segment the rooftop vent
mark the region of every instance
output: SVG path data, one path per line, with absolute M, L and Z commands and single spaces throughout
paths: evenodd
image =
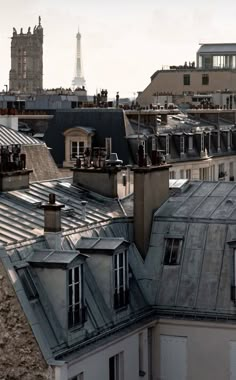
M 111 166 L 118 166 L 123 164 L 123 161 L 119 159 L 118 160 L 118 156 L 117 153 L 111 153 L 108 159 L 106 161 L 105 159 L 106 165 Z

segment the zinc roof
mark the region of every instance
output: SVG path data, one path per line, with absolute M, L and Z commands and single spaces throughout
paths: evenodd
M 198 49 L 198 53 L 224 53 L 222 54 L 231 53 L 235 53 L 236 55 L 236 43 L 217 43 L 213 44 L 204 44 Z
M 44 202 L 48 202 L 49 193 L 55 193 L 57 202 L 64 204 L 66 206 L 62 210 L 62 216 L 61 220 L 62 226 L 62 231 L 66 233 L 76 229 L 85 227 L 110 220 L 114 217 L 124 216 L 123 212 L 117 200 L 114 200 L 99 196 L 91 192 L 82 190 L 72 185 L 69 180 L 53 180 L 51 181 L 37 182 L 30 184 L 29 189 L 23 190 L 11 191 L 4 193 L 0 193 L 0 244 L 7 245 L 25 241 L 43 235 L 44 231 L 44 211 L 40 208 L 40 204 Z M 85 220 L 83 213 L 83 206 L 80 202 L 87 200 Z
M 220 220 L 230 222 L 235 222 L 236 218 L 236 182 L 228 182 L 220 181 L 216 182 L 206 181 L 205 182 L 199 181 L 191 181 L 187 190 L 182 192 L 179 196 L 170 197 L 165 204 L 154 214 L 157 216 L 178 218 L 199 219 Z
M 43 145 L 45 144 L 41 141 L 37 139 L 20 132 L 16 131 L 13 129 L 4 126 L 0 124 L 0 145 L 6 145 L 17 144 L 26 145 L 39 144 Z
M 115 250 L 121 245 L 125 242 L 127 243 L 125 239 L 121 238 L 96 238 L 82 237 L 78 242 L 76 246 L 77 249 L 82 250 L 90 249 L 97 250 Z
M 32 264 L 42 264 L 46 265 L 55 264 L 64 264 L 66 265 L 72 263 L 76 257 L 80 256 L 78 251 L 64 251 L 46 250 L 40 251 L 42 250 L 39 251 L 34 251 L 33 253 L 27 261 L 31 263 Z

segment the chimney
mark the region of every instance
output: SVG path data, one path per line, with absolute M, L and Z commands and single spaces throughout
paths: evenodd
M 32 170 L 26 169 L 26 158 L 25 154 L 21 153 L 21 145 L 17 144 L 11 145 L 5 145 L 1 146 L 0 151 L 0 191 L 2 192 L 16 190 L 25 189 L 29 188 L 29 176 Z
M 56 202 L 56 197 L 54 193 L 50 193 L 49 196 L 49 202 L 45 203 L 41 205 L 41 208 L 44 209 L 44 229 L 45 237 L 51 249 L 61 249 L 61 210 L 64 206 L 64 205 Z
M 93 148 L 93 152 L 89 154 L 92 154 L 86 160 L 82 159 L 82 163 L 77 161 L 77 165 L 73 168 L 73 184 L 77 185 L 107 197 L 114 198 L 118 197 L 117 184 L 117 173 L 121 170 L 122 160 L 119 160 L 116 153 L 111 153 L 108 159 L 106 159 L 106 152 L 104 148 Z
M 134 240 L 137 247 L 143 258 L 145 259 L 148 249 L 151 231 L 153 215 L 156 210 L 168 199 L 169 193 L 169 168 L 172 166 L 162 163 L 145 167 L 145 161 L 142 156 L 142 151 L 139 147 L 139 166 L 133 168 L 134 176 Z M 158 162 L 155 157 L 153 163 Z M 153 159 L 156 155 L 152 153 Z

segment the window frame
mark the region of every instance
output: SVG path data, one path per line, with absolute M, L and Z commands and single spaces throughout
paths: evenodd
M 31 273 L 29 266 L 24 266 L 26 267 L 17 268 L 17 273 L 20 279 L 25 292 L 28 299 L 30 301 L 34 300 L 39 298 L 38 292 Z
M 209 74 L 202 74 L 202 84 L 203 86 L 208 85 L 209 85 Z
M 123 351 L 119 353 L 110 357 L 109 360 L 109 380 L 124 380 L 124 353 Z
M 82 156 L 86 148 L 85 144 L 86 145 L 84 140 L 71 140 L 70 145 L 70 158 L 72 161 L 77 159 L 80 156 Z
M 84 305 L 83 282 L 83 263 L 68 269 L 68 329 L 72 329 L 82 325 L 85 320 Z
M 180 264 L 183 242 L 183 237 L 176 237 L 172 236 L 174 237 L 165 237 L 165 243 L 163 260 L 163 264 L 166 266 L 175 266 Z M 176 247 L 173 245 L 177 243 Z M 174 252 L 172 251 L 175 250 Z
M 190 86 L 191 84 L 191 78 L 190 74 L 184 74 L 183 77 L 183 85 L 186 86 Z
M 125 251 L 118 252 L 113 255 L 113 275 L 114 283 L 113 281 L 114 287 L 114 303 L 113 305 L 115 310 L 123 308 L 128 306 L 129 302 L 129 290 L 128 267 L 128 254 L 127 250 L 123 250 Z M 122 256 L 122 260 L 120 260 L 121 258 Z

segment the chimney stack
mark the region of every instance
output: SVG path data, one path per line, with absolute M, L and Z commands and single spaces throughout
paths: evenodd
M 21 144 L 13 144 L 11 145 L 5 145 L 1 146 L 0 151 L 0 191 L 2 192 L 29 188 L 29 176 L 32 170 L 26 169 L 26 155 L 21 152 Z
M 146 164 L 146 160 L 141 157 L 142 149 L 139 147 L 139 166 L 134 168 L 133 167 L 134 177 L 134 239 L 136 245 L 144 260 L 148 250 L 151 231 L 153 214 L 168 198 L 169 194 L 169 169 L 171 165 L 164 164 L 147 166 L 140 166 Z M 155 157 L 155 153 L 151 156 Z
M 49 202 L 45 203 L 41 205 L 41 208 L 44 209 L 44 229 L 45 237 L 49 244 L 50 248 L 55 249 L 61 249 L 61 210 L 64 206 L 64 205 L 56 202 L 56 197 L 54 193 L 50 193 L 49 196 Z

